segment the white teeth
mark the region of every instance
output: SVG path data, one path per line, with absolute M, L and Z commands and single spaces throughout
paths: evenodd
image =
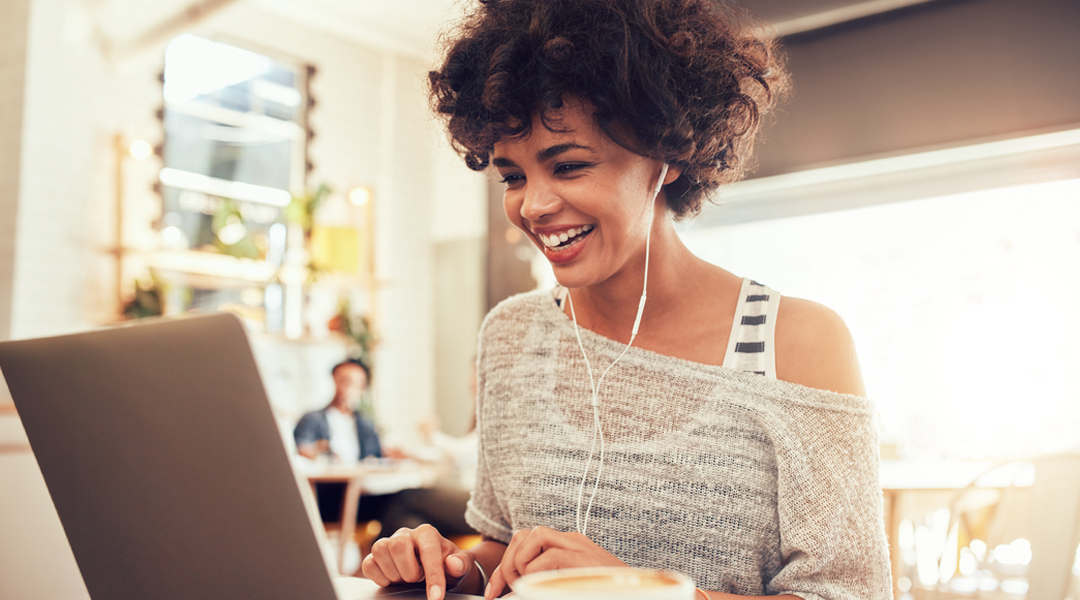
M 550 248 L 554 248 L 567 241 L 584 233 L 591 231 L 594 227 L 592 224 L 570 229 L 560 234 L 554 234 L 547 236 L 538 234 L 537 236 L 544 245 Z

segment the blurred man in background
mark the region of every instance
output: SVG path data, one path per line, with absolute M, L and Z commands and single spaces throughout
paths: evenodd
M 359 359 L 349 359 L 334 366 L 331 371 L 335 386 L 335 395 L 327 407 L 304 414 L 294 429 L 294 437 L 298 453 L 307 459 L 316 460 L 321 456 L 327 456 L 333 464 L 352 465 L 368 457 L 380 458 L 383 454 L 379 438 L 373 423 L 361 415 L 357 409 L 370 381 L 370 368 Z M 324 522 L 336 522 L 340 519 L 345 483 L 320 483 L 315 487 L 321 517 Z M 384 513 L 387 498 L 383 496 L 369 496 L 362 502 L 358 521 L 377 519 Z
M 294 437 L 299 455 L 313 460 L 323 454 L 329 455 L 334 463 L 352 464 L 369 456 L 380 457 L 382 453 L 380 442 L 373 423 L 361 415 L 358 411 L 360 400 L 370 381 L 370 369 L 359 359 L 350 359 L 334 366 L 331 372 L 334 380 L 335 394 L 329 405 L 323 409 L 306 413 L 299 421 L 294 431 Z

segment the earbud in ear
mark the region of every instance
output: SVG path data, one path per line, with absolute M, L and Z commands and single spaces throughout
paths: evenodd
M 664 163 L 662 166 L 661 172 L 656 184 L 654 191 L 654 199 L 658 195 L 664 184 L 669 167 L 668 163 Z

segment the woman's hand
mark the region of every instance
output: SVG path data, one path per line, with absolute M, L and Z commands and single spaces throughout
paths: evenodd
M 492 599 L 502 593 L 506 585 L 511 584 L 523 575 L 536 572 L 565 568 L 604 566 L 627 566 L 626 564 L 599 546 L 582 534 L 575 532 L 561 532 L 541 526 L 528 530 L 520 530 L 515 533 L 503 556 L 501 563 L 491 575 L 489 585 L 485 593 L 485 598 Z
M 415 529 L 401 529 L 388 538 L 374 542 L 370 553 L 361 564 L 364 575 L 380 586 L 426 581 L 428 600 L 442 600 L 447 589 L 456 586 L 472 570 L 472 560 L 464 551 L 443 537 L 434 527 L 425 524 Z

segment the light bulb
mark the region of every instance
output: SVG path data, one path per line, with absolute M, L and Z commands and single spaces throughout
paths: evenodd
M 150 157 L 154 152 L 152 145 L 144 140 L 135 140 L 129 147 L 129 153 L 131 157 L 137 160 L 144 160 Z

